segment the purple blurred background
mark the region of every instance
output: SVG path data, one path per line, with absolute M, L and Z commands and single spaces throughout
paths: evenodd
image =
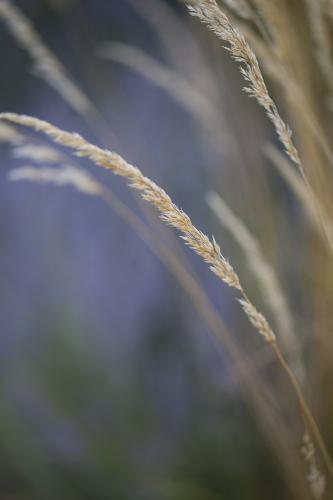
M 7 181 L 8 169 L 23 163 L 12 157 L 9 146 L 1 143 L 0 245 L 1 391 L 0 415 L 2 482 L 3 498 L 165 499 L 266 498 L 267 488 L 257 479 L 264 467 L 271 482 L 276 479 L 251 419 L 243 405 L 228 357 L 175 277 L 169 272 L 136 233 L 101 200 L 79 194 L 72 189 Z M 192 24 L 176 1 L 163 4 L 175 24 L 172 34 L 175 54 L 162 41 L 163 18 L 156 3 L 161 25 L 153 26 L 132 2 L 121 0 L 68 1 L 24 0 L 15 1 L 65 66 L 73 79 L 89 96 L 104 117 L 94 124 L 85 122 L 46 83 L 31 72 L 31 60 L 1 23 L 2 75 L 0 82 L 0 109 L 35 115 L 69 130 L 75 130 L 97 144 L 117 151 L 165 188 L 207 234 L 223 235 L 204 201 L 205 193 L 214 186 L 234 193 L 236 204 L 246 209 L 246 191 L 250 173 L 244 174 L 236 192 L 234 174 L 233 133 L 246 134 L 236 121 L 237 110 L 242 108 L 242 119 L 249 124 L 245 141 L 249 143 L 266 132 L 253 104 L 241 95 L 237 71 L 224 56 L 216 57 L 214 47 L 207 38 L 194 36 Z M 225 128 L 221 108 L 220 139 L 212 148 L 211 134 L 171 96 L 124 65 L 100 58 L 97 51 L 107 40 L 131 44 L 171 67 L 178 57 L 188 80 L 205 92 L 216 92 L 215 98 L 226 108 L 231 131 Z M 236 317 L 233 297 L 198 258 L 180 244 L 181 253 L 232 331 L 243 324 L 243 318 Z M 86 168 L 113 190 L 114 194 L 143 219 L 142 211 L 135 196 L 120 179 L 85 162 Z M 260 150 L 253 146 L 247 153 L 249 163 L 260 163 Z M 228 239 L 223 250 L 227 256 L 236 250 Z M 212 73 L 204 75 L 198 71 L 203 60 Z M 226 74 L 218 88 L 211 81 Z M 169 229 L 164 236 L 175 249 Z M 243 479 L 237 482 L 241 470 Z

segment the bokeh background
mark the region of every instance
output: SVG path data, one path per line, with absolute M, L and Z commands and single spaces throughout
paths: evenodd
M 190 295 L 181 280 L 116 212 L 101 200 L 78 193 L 71 188 L 8 182 L 8 170 L 23 163 L 4 142 L 1 146 L 0 221 L 0 497 L 7 500 L 65 499 L 72 500 L 145 500 L 286 499 L 282 469 L 244 389 L 245 382 L 222 339 L 215 335 L 202 312 L 202 301 Z M 190 18 L 178 1 L 163 0 L 15 0 L 15 5 L 21 9 L 66 68 L 68 73 L 98 110 L 92 121 L 78 114 L 32 70 L 31 59 L 0 20 L 1 68 L 0 109 L 35 115 L 67 129 L 79 132 L 96 144 L 116 150 L 164 188 L 204 232 L 215 235 L 259 306 L 270 316 L 238 246 L 212 213 L 205 197 L 214 188 L 246 222 L 280 276 L 289 301 L 303 327 L 305 345 L 310 324 L 304 316 L 304 263 L 299 252 L 309 230 L 292 195 L 263 153 L 263 143 L 277 141 L 261 110 L 243 92 L 237 66 L 214 38 Z M 233 295 L 181 241 L 125 186 L 124 181 L 83 161 L 79 161 L 149 226 L 149 231 L 173 252 L 179 264 L 196 279 L 204 299 L 213 306 L 240 351 L 251 358 L 251 375 L 268 380 L 278 390 L 284 387 L 270 353 L 243 317 Z M 151 57 L 167 71 L 160 82 L 152 81 L 153 65 Z M 280 404 L 277 412 L 287 412 Z

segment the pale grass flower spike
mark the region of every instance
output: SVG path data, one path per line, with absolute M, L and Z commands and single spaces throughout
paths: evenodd
M 214 239 L 210 240 L 207 236 L 194 226 L 189 216 L 176 206 L 166 192 L 150 179 L 144 176 L 138 168 L 128 163 L 119 155 L 91 144 L 78 134 L 64 131 L 48 122 L 29 116 L 10 113 L 0 113 L 0 119 L 21 125 L 29 127 L 50 137 L 57 143 L 75 150 L 78 156 L 89 158 L 97 165 L 110 170 L 117 175 L 127 178 L 131 187 L 139 191 L 143 198 L 157 208 L 165 222 L 180 231 L 186 244 L 196 252 L 209 265 L 212 272 L 232 288 L 240 292 L 241 296 L 239 300 L 243 309 L 249 320 L 259 333 L 273 348 L 278 360 L 285 371 L 295 392 L 304 418 L 312 432 L 327 467 L 333 478 L 333 465 L 317 424 L 305 399 L 300 386 L 294 374 L 288 365 L 277 343 L 276 336 L 265 318 L 255 307 L 249 299 L 243 289 L 238 276 L 222 254 L 219 246 Z
M 269 94 L 259 66 L 257 58 L 240 31 L 232 25 L 229 19 L 219 7 L 215 0 L 194 0 L 186 2 L 189 10 L 192 15 L 199 18 L 204 24 L 222 40 L 230 45 L 227 48 L 233 58 L 238 62 L 242 63 L 241 70 L 242 75 L 249 85 L 244 89 L 250 96 L 255 98 L 264 109 L 271 120 L 282 143 L 287 154 L 303 173 L 304 172 L 298 152 L 292 140 L 292 134 L 289 126 L 285 124 L 279 113 L 275 103 Z
M 75 187 L 80 192 L 91 195 L 101 195 L 101 186 L 85 171 L 76 167 L 68 165 L 65 165 L 59 168 L 39 168 L 28 166 L 24 166 L 13 169 L 9 174 L 9 179 L 12 181 L 23 181 L 21 180 L 43 183 L 51 183 L 60 186 L 65 186 L 67 185 Z
M 175 277 L 219 341 L 225 341 L 225 348 L 239 373 L 240 386 L 255 410 L 256 424 L 265 436 L 280 463 L 293 498 L 328 500 L 333 481 L 333 460 L 320 426 L 329 434 L 330 429 L 322 418 L 322 408 L 311 394 L 320 381 L 319 399 L 327 394 L 321 386 L 322 376 L 329 363 L 320 371 L 320 354 L 330 360 L 329 337 L 331 332 L 330 309 L 323 307 L 331 300 L 333 268 L 322 264 L 333 263 L 333 205 L 329 189 L 320 195 L 333 181 L 332 117 L 333 101 L 333 0 L 301 0 L 289 3 L 270 0 L 181 0 L 185 21 L 165 3 L 152 0 L 138 1 L 130 0 L 139 15 L 146 17 L 150 28 L 160 22 L 160 41 L 166 56 L 162 61 L 141 49 L 113 40 L 104 44 L 98 52 L 103 59 L 126 65 L 182 107 L 198 128 L 208 152 L 206 163 L 237 159 L 231 166 L 244 166 L 244 182 L 237 182 L 237 199 L 234 212 L 218 192 L 217 186 L 206 195 L 206 200 L 215 215 L 236 244 L 244 263 L 245 273 L 236 271 L 229 261 L 227 242 L 221 247 L 214 237 L 198 228 L 190 216 L 176 204 L 166 191 L 118 153 L 91 143 L 78 133 L 65 131 L 46 120 L 23 114 L 0 112 L 0 143 L 9 143 L 12 159 L 22 164 L 10 170 L 8 180 L 72 187 L 83 194 L 100 198 L 130 226 Z M 108 126 L 90 99 L 72 79 L 61 62 L 43 40 L 25 14 L 11 0 L 0 0 L 0 20 L 20 47 L 30 56 L 35 72 L 74 110 L 81 115 L 101 145 L 110 138 Z M 207 58 L 204 50 L 195 51 L 199 46 L 194 36 L 198 28 L 206 27 L 211 33 L 217 55 L 221 44 L 239 66 L 244 91 L 259 104 L 264 124 L 271 126 L 276 144 L 252 149 L 254 162 L 249 161 L 238 132 L 245 101 L 232 107 L 233 119 L 229 120 L 228 107 L 219 101 L 226 90 L 216 75 L 220 75 L 216 56 Z M 163 226 L 142 200 L 151 205 L 165 224 L 175 229 L 184 243 L 200 257 L 219 280 L 226 284 L 249 329 L 258 334 L 253 343 L 258 350 L 254 352 L 228 329 L 186 258 L 186 251 L 171 231 L 169 243 L 162 230 Z M 81 166 L 80 157 L 121 177 L 139 194 L 143 217 L 119 200 L 110 189 Z M 274 165 L 284 185 L 283 194 L 272 192 L 271 178 L 261 171 L 260 156 Z M 185 25 L 184 50 L 173 54 L 169 30 L 179 42 Z M 297 199 L 301 214 L 293 206 L 277 206 L 289 188 L 288 201 Z M 282 376 L 278 381 L 273 366 L 268 367 L 269 378 L 260 370 L 273 360 Z M 306 287 L 314 287 L 298 296 L 305 266 Z M 328 396 L 322 407 L 331 415 L 331 402 Z M 301 270 L 297 269 L 303 248 L 306 259 Z M 249 216 L 245 223 L 239 214 L 249 207 Z M 286 246 L 286 237 L 304 239 Z M 45 141 L 35 141 L 35 131 L 45 135 Z M 229 187 L 228 171 L 222 182 L 223 190 Z M 255 289 L 258 293 L 258 302 L 249 298 Z M 32 130 L 31 135 L 21 133 L 22 126 Z M 304 217 L 306 228 L 295 228 Z M 189 48 L 189 61 L 184 62 L 187 44 Z M 265 206 L 269 215 L 256 213 Z M 316 332 L 325 329 L 325 338 Z M 293 24 L 299 16 L 300 26 Z M 197 19 L 188 21 L 189 14 Z M 243 201 L 243 191 L 249 198 Z M 69 148 L 75 159 L 64 148 Z

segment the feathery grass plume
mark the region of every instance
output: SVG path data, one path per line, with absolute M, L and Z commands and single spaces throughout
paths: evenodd
M 66 71 L 62 64 L 45 44 L 30 22 L 18 8 L 10 0 L 0 0 L 0 16 L 20 46 L 28 52 L 34 62 L 36 73 L 57 91 L 67 103 L 78 112 L 86 116 L 95 115 L 94 107 L 87 98 L 71 79 L 67 76 Z
M 243 366 L 242 372 L 243 376 L 249 376 L 250 367 L 241 359 L 236 347 L 226 326 L 209 301 L 204 291 L 189 271 L 182 264 L 172 250 L 163 244 L 156 235 L 151 235 L 151 229 L 130 209 L 119 200 L 112 192 L 85 170 L 72 165 L 64 165 L 57 167 L 39 167 L 25 166 L 13 168 L 8 174 L 9 181 L 29 181 L 43 184 L 48 183 L 59 187 L 72 186 L 78 191 L 84 194 L 97 196 L 106 202 L 135 232 L 149 247 L 153 252 L 171 271 L 177 280 L 189 295 L 203 317 L 217 337 L 222 336 L 238 367 Z
M 8 176 L 11 181 L 23 181 L 21 180 L 45 183 L 52 183 L 59 186 L 71 185 L 83 193 L 93 195 L 99 195 L 102 193 L 101 186 L 86 172 L 76 167 L 69 165 L 64 165 L 58 168 L 39 168 L 27 166 L 18 167 L 13 169 L 9 172 Z
M 217 339 L 222 340 L 226 349 L 234 363 L 235 369 L 239 375 L 239 384 L 246 388 L 246 393 L 249 403 L 253 407 L 267 437 L 279 457 L 287 475 L 291 488 L 298 492 L 298 487 L 303 491 L 302 479 L 303 475 L 299 473 L 297 465 L 297 456 L 290 454 L 290 439 L 282 425 L 272 413 L 274 409 L 266 406 L 270 404 L 271 394 L 258 377 L 257 366 L 253 367 L 254 357 L 249 358 L 240 351 L 231 334 L 218 313 L 211 304 L 205 292 L 196 280 L 177 257 L 155 234 L 151 234 L 151 229 L 134 213 L 119 200 L 114 195 L 111 191 L 84 170 L 71 166 L 66 166 L 59 168 L 23 167 L 12 170 L 9 174 L 10 181 L 30 181 L 42 183 L 51 183 L 58 186 L 71 185 L 80 192 L 90 195 L 95 195 L 104 200 L 134 231 L 149 247 L 157 257 L 171 272 L 187 293 L 199 313 L 207 323 Z M 275 430 L 274 436 L 271 432 L 273 426 Z
M 319 470 L 315 454 L 315 449 L 308 432 L 305 432 L 303 439 L 303 444 L 301 450 L 303 456 L 305 461 L 308 465 L 309 470 L 307 478 L 309 482 L 313 496 L 317 500 L 321 500 L 325 494 L 326 486 L 326 481 L 323 475 Z
M 263 107 L 274 126 L 280 140 L 287 154 L 298 167 L 304 175 L 303 167 L 297 150 L 292 140 L 292 136 L 291 130 L 280 117 L 276 104 L 270 96 L 260 69 L 258 61 L 256 56 L 246 41 L 242 33 L 230 23 L 229 19 L 219 7 L 215 0 L 186 0 L 186 4 L 191 14 L 196 17 L 221 39 L 229 44 L 228 50 L 236 61 L 241 63 L 241 73 L 243 77 L 249 85 L 243 89 L 251 96 L 255 98 L 259 104 Z
M 60 153 L 54 148 L 47 146 L 27 143 L 14 147 L 12 151 L 13 157 L 18 158 L 26 158 L 38 163 L 57 163 L 61 161 L 62 157 Z
M 314 96 L 304 83 L 304 79 L 297 75 L 294 71 L 294 62 L 304 45 L 300 48 L 297 43 L 290 44 L 290 37 L 285 34 L 293 30 L 286 9 L 281 10 L 277 3 L 266 0 L 255 0 L 255 3 L 263 13 L 267 23 L 275 25 L 277 42 L 280 51 L 272 52 L 267 45 L 249 32 L 250 39 L 265 68 L 267 73 L 279 86 L 285 95 L 288 106 L 293 112 L 300 134 L 300 140 L 306 152 L 305 157 L 311 167 L 308 171 L 311 181 L 302 174 L 307 193 L 301 187 L 302 182 L 291 172 L 287 161 L 279 154 L 279 163 L 283 162 L 289 172 L 288 178 L 293 177 L 302 192 L 301 200 L 311 221 L 317 225 L 316 229 L 329 251 L 333 251 L 333 230 L 331 220 L 332 207 L 330 203 L 331 197 L 329 190 L 330 182 L 329 172 L 325 171 L 326 167 L 333 168 L 333 153 L 332 148 L 328 141 L 328 137 L 323 115 L 318 115 L 318 110 L 314 103 L 318 102 L 320 96 L 317 91 Z M 289 186 L 294 187 L 295 181 Z M 317 2 L 310 2 L 315 4 L 318 9 Z M 303 202 L 307 201 L 308 207 Z M 299 195 L 299 190 L 295 194 Z
M 246 297 L 243 299 L 238 299 L 238 300 L 242 307 L 246 315 L 251 323 L 258 332 L 262 335 L 265 340 L 269 343 L 276 344 L 276 339 L 275 334 L 271 328 L 267 320 Z
M 110 170 L 117 175 L 127 178 L 131 187 L 139 191 L 143 199 L 149 202 L 158 209 L 163 220 L 168 224 L 179 230 L 186 244 L 196 252 L 204 261 L 210 265 L 210 269 L 223 281 L 241 294 L 240 300 L 244 311 L 251 323 L 258 329 L 258 333 L 270 344 L 279 362 L 287 375 L 296 395 L 303 416 L 312 432 L 329 472 L 333 476 L 333 464 L 317 424 L 307 403 L 297 379 L 287 362 L 279 347 L 274 333 L 266 320 L 250 301 L 240 283 L 238 276 L 222 254 L 220 248 L 214 239 L 210 240 L 207 236 L 195 227 L 188 215 L 176 206 L 166 192 L 150 179 L 144 176 L 138 168 L 128 163 L 119 155 L 89 143 L 83 137 L 76 133 L 70 133 L 62 130 L 48 122 L 29 116 L 10 113 L 0 113 L 0 119 L 29 127 L 50 137 L 57 143 L 75 150 L 78 156 L 88 158 L 97 165 Z
M 196 17 L 212 31 L 219 38 L 230 45 L 226 48 L 231 54 L 232 58 L 241 63 L 240 71 L 244 79 L 249 85 L 243 89 L 250 97 L 254 97 L 257 101 L 264 109 L 267 115 L 273 124 L 280 141 L 284 147 L 285 152 L 298 168 L 309 191 L 314 200 L 322 233 L 328 248 L 333 254 L 333 241 L 329 229 L 324 225 L 327 218 L 324 208 L 316 196 L 307 177 L 297 149 L 294 144 L 290 127 L 284 122 L 279 113 L 277 106 L 270 96 L 265 82 L 256 56 L 248 44 L 243 35 L 237 28 L 233 26 L 229 19 L 219 7 L 216 0 L 184 0 L 190 13 Z
M 66 132 L 44 121 L 28 116 L 9 113 L 1 113 L 0 118 L 30 127 L 46 134 L 59 144 L 69 147 L 77 151 L 78 156 L 89 158 L 98 165 L 111 170 L 117 175 L 128 178 L 132 187 L 140 191 L 143 198 L 148 201 L 159 210 L 162 218 L 166 223 L 176 228 L 182 233 L 182 237 L 187 245 L 203 258 L 206 263 L 210 264 L 212 271 L 232 288 L 241 290 L 238 277 L 231 266 L 223 256 L 220 249 L 215 240 L 211 240 L 193 225 L 189 217 L 174 204 L 166 192 L 149 179 L 136 167 L 128 163 L 119 155 L 103 149 L 89 143 L 78 134 Z
M 327 140 L 325 130 L 321 122 L 311 104 L 305 88 L 302 85 L 302 83 L 288 67 L 284 64 L 280 55 L 275 49 L 272 43 L 264 43 L 253 31 L 248 25 L 242 24 L 241 30 L 249 41 L 255 53 L 257 54 L 266 73 L 278 86 L 284 93 L 288 103 L 292 104 L 293 112 L 296 118 L 301 116 L 303 128 L 305 126 L 315 139 L 323 153 L 328 164 L 333 168 L 333 152 L 331 147 Z M 255 3 L 260 5 L 263 10 L 266 6 L 268 11 L 273 11 L 268 17 L 268 21 L 272 16 L 272 21 L 277 18 L 274 15 L 274 9 L 277 9 L 277 5 L 271 3 L 267 3 L 267 0 L 255 0 Z
M 326 171 L 328 165 L 332 167 L 332 148 L 327 144 L 329 135 L 327 128 L 328 122 L 325 116 L 327 109 L 327 96 L 332 86 L 332 78 L 328 76 L 329 82 L 325 82 L 320 67 L 321 63 L 315 62 L 316 50 L 320 53 L 320 58 L 325 59 L 326 72 L 332 64 L 330 60 L 331 47 L 329 45 L 327 19 L 323 18 L 324 5 L 326 0 L 307 0 L 296 2 L 261 0 L 253 0 L 268 26 L 274 27 L 275 36 L 271 61 L 261 57 L 261 52 L 257 54 L 269 70 L 270 76 L 277 80 L 285 94 L 287 106 L 294 117 L 294 125 L 298 132 L 299 141 L 303 150 L 304 161 L 307 165 L 306 172 L 313 190 L 317 195 L 326 211 L 330 213 L 332 209 L 330 202 L 331 196 L 326 187 L 331 184 L 330 173 Z
M 299 343 L 294 331 L 294 327 L 292 317 L 278 278 L 273 268 L 265 258 L 258 242 L 243 222 L 230 208 L 216 192 L 212 191 L 206 195 L 208 204 L 223 226 L 227 229 L 237 242 L 241 248 L 247 261 L 248 265 L 251 270 L 261 289 L 263 297 L 274 316 L 276 325 L 281 336 L 281 340 L 287 352 L 298 352 Z M 305 370 L 302 370 L 303 375 Z
M 220 316 L 210 302 L 205 292 L 196 280 L 175 256 L 172 250 L 157 238 L 140 218 L 125 205 L 107 188 L 88 173 L 80 168 L 67 166 L 59 168 L 28 167 L 16 168 L 9 173 L 10 180 L 17 181 L 31 181 L 44 183 L 48 182 L 60 186 L 70 185 L 81 192 L 88 195 L 95 195 L 104 200 L 133 230 L 149 247 L 153 252 L 165 265 L 188 294 L 196 308 L 218 339 L 222 339 L 226 348 L 235 364 L 235 368 L 240 377 L 239 383 L 249 391 L 251 397 L 249 402 L 253 407 L 270 440 L 274 443 L 274 448 L 277 452 L 284 467 L 292 487 L 298 492 L 297 485 L 303 491 L 302 479 L 303 475 L 298 473 L 298 469 L 295 470 L 295 461 L 298 457 L 291 454 L 288 445 L 290 441 L 285 429 L 272 413 L 272 409 L 267 407 L 272 395 L 262 383 L 258 377 L 257 366 L 253 372 L 252 359 L 240 353 L 239 348 Z M 276 429 L 274 433 L 270 432 L 272 428 Z
M 256 51 L 265 68 L 266 73 L 276 82 L 286 95 L 288 101 L 292 102 L 298 113 L 302 115 L 303 125 L 306 125 L 311 133 L 313 135 L 325 156 L 325 158 L 333 169 L 333 153 L 331 148 L 327 141 L 322 123 L 318 120 L 300 83 L 296 80 L 294 76 L 268 48 L 258 38 L 253 36 L 252 32 L 247 32 Z

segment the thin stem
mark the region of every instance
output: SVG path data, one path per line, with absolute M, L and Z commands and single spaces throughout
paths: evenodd
M 278 344 L 276 337 L 271 335 L 271 330 L 264 331 L 260 331 L 258 325 L 253 321 L 251 321 L 258 330 L 265 338 L 267 342 L 271 344 L 273 350 L 280 364 L 284 370 L 296 395 L 300 408 L 301 413 L 305 422 L 305 427 L 310 429 L 321 453 L 324 461 L 333 480 L 333 463 L 318 426 L 307 402 L 299 382 L 289 365 Z M 241 292 L 243 303 L 247 304 L 250 308 L 254 307 L 252 303 L 244 290 L 242 288 Z M 245 311 L 245 313 L 247 308 L 243 307 Z M 267 325 L 263 324 L 264 328 Z
M 333 463 L 322 436 L 314 417 L 304 396 L 303 392 L 297 379 L 295 375 L 289 366 L 284 356 L 277 343 L 276 342 L 271 345 L 281 365 L 286 373 L 293 388 L 297 397 L 300 407 L 301 411 L 304 416 L 321 452 L 324 461 L 330 474 L 333 479 Z

